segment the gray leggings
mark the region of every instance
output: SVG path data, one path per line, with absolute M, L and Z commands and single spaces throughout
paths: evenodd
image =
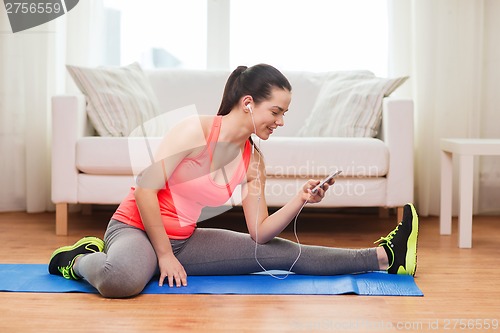
M 74 268 L 75 273 L 87 280 L 103 297 L 118 298 L 129 297 L 139 294 L 150 280 L 159 272 L 156 254 L 145 232 L 141 230 L 115 220 L 111 220 L 104 237 L 105 245 L 104 252 L 88 254 L 81 257 Z M 262 271 L 255 258 L 255 243 L 248 234 L 221 229 L 197 228 L 192 236 L 186 240 L 170 240 L 174 253 L 189 275 L 227 275 L 246 274 Z M 293 272 L 298 274 L 321 275 L 345 274 L 379 270 L 376 248 L 364 249 L 342 249 L 316 246 L 302 245 L 301 256 L 293 268 Z M 258 246 L 257 256 L 261 264 L 268 270 L 288 270 L 298 255 L 298 244 L 291 241 L 276 237 L 268 243 Z

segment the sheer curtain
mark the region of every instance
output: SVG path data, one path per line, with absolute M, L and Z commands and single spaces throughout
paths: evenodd
M 495 19 L 500 13 L 500 5 L 494 0 L 389 0 L 390 16 L 390 75 L 411 75 L 410 83 L 398 93 L 403 97 L 412 97 L 415 103 L 415 139 L 416 201 L 421 215 L 439 215 L 440 156 L 439 143 L 441 138 L 450 137 L 500 137 L 500 129 L 492 124 L 498 124 L 500 120 L 498 108 L 500 104 L 497 81 L 500 68 L 499 57 L 499 44 L 495 31 L 499 31 L 500 23 Z M 476 162 L 475 189 L 475 213 L 499 211 L 500 198 L 500 173 L 493 171 L 498 169 L 498 159 L 481 159 Z M 457 196 L 454 192 L 454 207 L 457 208 Z
M 1 70 L 0 91 L 1 96 L 0 115 L 1 126 L 0 130 L 2 163 L 0 169 L 0 180 L 3 188 L 0 194 L 0 211 L 17 210 L 26 210 L 30 212 L 45 211 L 50 203 L 49 188 L 50 183 L 49 174 L 49 96 L 55 92 L 55 78 L 53 74 L 55 65 L 55 45 L 59 36 L 56 21 L 26 31 L 12 34 L 5 9 L 2 5 L 0 42 L 1 48 L 0 66 Z
M 0 6 L 0 155 L 2 159 L 0 166 L 0 183 L 2 187 L 0 194 L 0 211 L 18 211 L 39 212 L 49 210 L 53 207 L 50 200 L 50 100 L 53 95 L 64 93 L 66 89 L 67 76 L 64 66 L 67 62 L 83 65 L 94 65 L 98 60 L 91 56 L 92 46 L 100 39 L 92 37 L 98 32 L 94 21 L 99 19 L 97 8 L 102 5 L 100 0 L 81 1 L 75 8 L 62 17 L 37 27 L 18 33 L 12 33 L 4 6 Z

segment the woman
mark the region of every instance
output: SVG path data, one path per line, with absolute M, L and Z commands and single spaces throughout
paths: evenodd
M 187 118 L 174 127 L 164 138 L 155 156 L 155 163 L 142 172 L 135 186 L 113 214 L 103 240 L 93 237 L 85 237 L 73 245 L 57 249 L 50 259 L 49 272 L 70 279 L 84 278 L 105 297 L 129 297 L 139 294 L 155 274 L 159 274 L 159 286 L 166 280 L 169 286 L 187 286 L 187 275 L 247 274 L 265 269 L 288 270 L 293 262 L 293 272 L 300 274 L 329 275 L 384 270 L 393 273 L 414 275 L 416 267 L 416 247 L 418 231 L 418 217 L 412 204 L 405 205 L 403 221 L 386 237 L 381 237 L 379 247 L 363 249 L 342 249 L 314 246 L 301 246 L 301 256 L 297 257 L 297 243 L 276 237 L 291 222 L 306 203 L 319 203 L 334 180 L 330 181 L 313 193 L 312 189 L 319 184 L 319 180 L 308 180 L 293 199 L 273 214 L 269 215 L 264 195 L 265 181 L 265 166 L 261 153 L 251 140 L 252 133 L 262 140 L 268 139 L 275 129 L 284 125 L 284 118 L 291 100 L 291 85 L 281 72 L 269 65 L 261 64 L 248 68 L 240 65 L 228 78 L 217 116 L 199 116 Z M 242 205 L 249 234 L 220 229 L 196 228 L 196 222 L 204 206 L 219 206 L 226 202 L 240 183 L 242 190 Z

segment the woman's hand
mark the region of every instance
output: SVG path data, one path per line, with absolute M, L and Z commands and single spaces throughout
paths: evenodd
M 177 287 L 183 286 L 187 286 L 187 275 L 183 266 L 178 260 L 173 253 L 169 253 L 162 256 L 158 258 L 160 272 L 159 287 L 163 286 L 164 281 L 167 277 L 168 284 L 170 287 L 174 287 L 174 281 Z
M 333 178 L 327 182 L 314 193 L 311 192 L 316 186 L 320 184 L 320 180 L 310 180 L 305 183 L 302 190 L 301 195 L 302 199 L 310 203 L 318 203 L 324 198 L 326 190 L 336 182 Z

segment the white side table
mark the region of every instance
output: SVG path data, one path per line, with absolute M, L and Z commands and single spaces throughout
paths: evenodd
M 453 159 L 458 158 L 459 170 L 459 234 L 458 246 L 461 248 L 472 248 L 473 181 L 473 160 L 474 156 L 487 155 L 500 155 L 500 139 L 441 139 L 441 196 L 440 219 L 440 235 L 450 235 L 452 230 L 451 218 L 452 212 L 452 185 Z

